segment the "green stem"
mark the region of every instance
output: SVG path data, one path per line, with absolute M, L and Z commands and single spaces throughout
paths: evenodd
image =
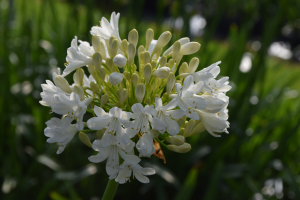
M 119 183 L 115 182 L 115 180 L 113 179 L 111 180 L 109 180 L 103 196 L 102 200 L 113 200 L 114 197 L 118 187 Z

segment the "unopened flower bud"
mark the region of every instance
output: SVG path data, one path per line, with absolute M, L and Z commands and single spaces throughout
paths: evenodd
M 120 103 L 123 104 L 128 98 L 128 90 L 127 89 L 123 89 L 120 96 Z
M 182 135 L 183 137 L 185 130 L 185 128 L 181 128 L 178 134 L 178 135 Z
M 127 54 L 128 44 L 127 40 L 125 38 L 123 41 L 122 39 L 121 45 L 121 49 L 124 53 L 126 55 Z
M 94 63 L 95 68 L 98 73 L 100 72 L 100 70 L 102 63 L 102 57 L 100 53 L 101 52 L 98 52 L 94 53 L 92 58 Z
M 170 68 L 166 67 L 162 67 L 153 72 L 153 76 L 163 79 L 167 78 L 168 77 L 170 72 Z
M 199 59 L 195 57 L 192 59 L 191 60 L 188 67 L 188 72 L 186 73 L 193 73 L 197 70 L 199 63 Z
M 199 50 L 201 45 L 197 42 L 190 42 L 181 46 L 180 54 L 185 55 L 189 55 L 194 53 L 198 51 Z
M 101 97 L 101 101 L 100 106 L 102 107 L 107 103 L 109 99 L 107 94 L 105 94 Z
M 186 38 L 182 38 L 178 40 L 180 42 L 181 46 L 191 41 L 190 40 L 188 37 L 184 37 Z M 166 56 L 171 55 L 171 54 L 173 50 L 173 45 L 167 49 L 167 50 L 162 54 Z
M 187 137 L 190 137 L 197 134 L 204 132 L 206 130 L 202 122 L 198 124 L 197 125 L 191 132 Z
M 125 71 L 123 72 L 125 79 L 126 77 L 126 80 L 130 81 L 131 79 L 130 72 Z
M 92 148 L 92 145 L 87 135 L 83 132 L 79 132 L 79 139 L 86 145 L 91 148 Z
M 166 65 L 167 61 L 167 57 L 166 56 L 162 56 L 159 62 L 160 63 L 160 67 L 164 67 Z
M 179 69 L 179 74 L 186 73 L 187 73 L 188 69 L 188 65 L 185 61 L 184 64 L 183 62 Z
M 119 43 L 118 45 L 118 41 L 119 42 L 116 38 L 115 41 L 114 39 L 111 45 L 111 58 L 113 58 L 117 55 Z
M 76 84 L 73 89 L 74 90 L 74 94 L 75 92 L 79 97 L 81 102 L 82 101 L 85 99 L 84 92 L 81 86 L 77 84 Z
M 107 127 L 104 128 L 100 130 L 97 130 L 96 134 L 98 139 L 101 140 L 107 128 Z
M 100 89 L 98 85 L 93 81 L 90 82 L 90 87 L 93 92 L 96 93 L 100 93 Z
M 124 77 L 122 73 L 114 72 L 111 74 L 110 74 L 109 78 L 109 82 L 113 85 L 117 85 L 122 81 Z
M 143 100 L 145 93 L 145 85 L 143 83 L 139 83 L 141 84 L 138 84 L 135 90 L 135 92 L 138 103 L 141 103 Z
M 184 135 L 182 136 L 186 137 L 191 133 L 195 126 L 195 120 L 191 120 L 193 119 L 189 120 L 189 121 L 186 125 Z
M 136 47 L 133 45 L 135 44 L 129 43 L 127 51 L 128 59 L 128 64 L 130 67 L 133 63 L 136 52 Z
M 181 47 L 181 43 L 178 41 L 176 41 L 173 45 L 173 50 L 172 55 L 173 59 L 176 59 L 180 51 Z
M 139 82 L 139 75 L 135 73 L 134 73 L 131 78 L 132 82 L 135 87 L 137 87 L 137 86 Z
M 156 69 L 157 62 L 154 60 L 153 61 L 152 59 L 151 64 L 152 69 Z
M 145 49 L 143 45 L 140 45 L 138 48 L 138 55 L 140 55 L 143 51 L 144 53 Z
M 150 132 L 153 138 L 157 138 L 159 136 L 160 132 L 157 130 L 153 129 L 152 128 Z
M 145 103 L 150 105 L 151 103 L 151 99 L 149 97 L 145 99 Z
M 101 66 L 101 67 L 99 71 L 100 78 L 103 82 L 105 80 L 106 72 L 105 68 Z
M 68 93 L 72 93 L 72 91 L 68 82 L 63 76 L 59 75 L 58 74 L 55 78 L 55 82 L 56 86 L 57 86 L 65 92 Z
M 114 64 L 120 68 L 124 67 L 126 65 L 127 61 L 126 57 L 122 56 L 124 55 L 119 54 L 117 55 L 113 58 L 113 60 Z
M 143 61 L 143 63 L 146 63 L 144 64 L 149 63 L 150 63 L 150 53 L 147 51 L 145 51 L 143 55 L 143 59 L 142 57 Z
M 150 64 L 149 63 L 145 65 L 144 70 L 145 83 L 148 84 L 149 83 L 152 71 L 152 68 Z
M 154 31 L 153 30 L 149 28 L 146 33 L 146 49 L 147 51 L 149 47 L 152 40 L 153 40 L 154 36 Z
M 165 31 L 167 32 L 162 33 L 158 39 L 156 44 L 153 50 L 152 55 L 157 54 L 158 54 L 159 50 L 161 54 L 161 49 L 169 42 L 172 36 L 172 35 L 169 31 Z
M 114 66 L 113 61 L 113 59 L 111 58 L 107 58 L 106 60 L 106 64 L 110 69 Z
M 88 70 L 91 75 L 96 79 L 97 78 L 96 74 L 96 70 L 94 65 L 88 65 Z
M 116 92 L 118 100 L 119 98 L 120 100 L 121 96 L 122 89 L 118 89 Z
M 106 60 L 107 56 L 106 53 L 106 48 L 103 42 L 101 40 L 100 43 L 100 52 L 103 60 Z
M 167 148 L 172 151 L 179 153 L 186 153 L 190 151 L 191 149 L 191 145 L 187 143 L 185 143 L 179 146 L 173 145 L 167 145 Z
M 137 46 L 138 40 L 138 33 L 136 29 L 134 29 L 130 31 L 128 36 L 128 40 L 130 44 L 131 43 L 135 45 L 136 46 Z
M 168 142 L 171 144 L 178 145 L 176 146 L 184 144 L 184 142 L 185 138 L 181 135 L 174 135 L 176 136 L 167 137 L 166 140 Z
M 77 68 L 76 71 L 73 76 L 73 79 L 76 84 L 83 86 L 84 72 L 85 71 L 81 68 Z
M 100 43 L 101 43 L 99 36 L 95 35 L 93 35 L 92 40 L 92 45 L 95 52 L 100 52 L 101 51 L 101 47 Z
M 167 94 L 170 94 L 175 84 L 176 79 L 174 73 L 171 72 L 168 77 L 167 82 Z

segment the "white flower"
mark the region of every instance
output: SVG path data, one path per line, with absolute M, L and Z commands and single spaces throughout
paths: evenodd
M 155 101 L 155 109 L 153 113 L 153 116 L 165 122 L 168 133 L 172 134 L 170 135 L 175 135 L 179 133 L 180 129 L 178 123 L 174 120 L 171 118 L 177 119 L 182 117 L 186 114 L 185 113 L 184 111 L 180 109 L 176 110 L 171 110 L 174 109 L 177 105 L 177 99 L 173 99 L 166 105 L 164 106 L 163 107 L 161 98 L 156 98 Z
M 160 67 L 160 68 L 154 71 L 152 75 L 162 79 L 168 78 L 169 74 L 171 70 L 169 67 Z
M 110 74 L 109 78 L 109 82 L 113 85 L 117 85 L 123 80 L 124 76 L 122 73 L 114 72 L 111 74 Z
M 73 39 L 71 43 L 71 47 L 67 49 L 67 55 L 66 59 L 68 63 L 65 70 L 64 70 L 62 75 L 65 76 L 80 67 L 93 64 L 93 61 L 91 55 L 95 54 L 94 53 L 94 49 L 90 46 L 91 45 L 87 42 L 78 41 L 81 43 L 78 47 L 77 41 L 77 37 L 75 35 L 75 39 Z
M 220 61 L 218 62 L 213 64 L 208 67 L 205 68 L 200 71 L 193 73 L 184 73 L 179 75 L 184 78 L 188 76 L 193 76 L 194 79 L 196 83 L 197 82 L 203 81 L 204 83 L 204 90 L 211 94 L 217 94 L 221 92 L 225 93 L 231 89 L 231 86 L 227 84 L 229 84 L 228 77 L 224 77 L 218 80 L 215 80 L 215 79 L 220 72 L 220 68 L 218 65 L 222 62 Z
M 200 82 L 196 84 L 194 84 L 193 77 L 191 76 L 187 76 L 184 82 L 183 88 L 180 83 L 176 83 L 176 86 L 177 94 L 172 94 L 171 93 L 170 98 L 176 98 L 178 106 L 180 107 L 180 109 L 186 112 L 187 117 L 188 117 L 198 121 L 199 117 L 193 110 L 194 109 L 199 109 L 201 110 L 206 108 L 207 104 L 205 100 L 201 96 L 195 95 L 201 91 L 202 91 L 203 86 L 203 82 Z
M 127 62 L 127 58 L 124 56 L 120 54 L 117 54 L 113 59 L 113 63 L 120 68 L 124 67 L 125 66 Z
M 118 167 L 120 164 L 119 160 L 119 156 L 127 163 L 133 164 L 134 165 L 139 163 L 141 159 L 138 157 L 134 155 L 129 155 L 124 152 L 128 152 L 132 150 L 134 146 L 134 144 L 130 139 L 130 142 L 126 145 L 120 145 L 117 141 L 117 140 L 113 135 L 112 137 L 112 143 L 109 145 L 103 145 L 104 142 L 101 140 L 95 140 L 93 143 L 93 149 L 99 152 L 96 156 L 91 156 L 87 159 L 92 162 L 97 163 L 101 162 L 107 159 L 106 168 L 107 174 L 110 176 L 114 176 L 119 172 Z
M 103 136 L 101 141 L 103 142 L 103 146 L 111 145 L 113 143 L 114 137 L 115 132 L 118 143 L 125 145 L 129 143 L 130 141 L 129 137 L 125 132 L 125 131 L 122 126 L 122 124 L 125 128 L 129 127 L 131 122 L 129 121 L 131 113 L 123 112 L 120 108 L 114 107 L 110 109 L 109 113 L 107 113 L 101 108 L 97 106 L 94 106 L 94 111 L 97 117 L 92 118 L 87 121 L 87 125 L 90 129 L 95 130 L 100 130 L 108 126 L 108 127 Z
M 155 174 L 155 170 L 151 168 L 143 168 L 138 164 L 131 164 L 124 161 L 118 168 L 118 172 L 112 176 L 108 177 L 111 179 L 114 179 L 115 177 L 115 181 L 121 184 L 123 184 L 130 180 L 130 178 L 133 172 L 133 178 L 135 178 L 139 181 L 143 183 L 149 183 L 149 179 L 144 175 L 153 175 Z
M 75 124 L 72 124 L 65 128 L 62 127 L 62 121 L 59 119 L 57 118 L 53 118 L 46 122 L 46 124 L 47 126 L 44 131 L 45 136 L 49 137 L 47 140 L 48 143 L 57 143 L 58 147 L 59 145 L 58 149 L 56 153 L 59 154 L 63 152 L 67 144 L 71 141 L 74 136 L 78 131 Z
M 129 133 L 130 138 L 134 137 L 138 132 L 141 132 L 142 134 L 146 133 L 150 133 L 149 121 L 151 123 L 152 129 L 158 130 L 160 133 L 164 133 L 166 126 L 164 122 L 156 118 L 153 118 L 152 115 L 154 109 L 153 106 L 150 106 L 146 105 L 145 108 L 139 103 L 137 103 L 132 106 L 132 110 L 133 114 L 131 118 L 135 119 L 131 124 L 131 125 L 127 130 L 128 135 Z
M 103 16 L 100 23 L 101 27 L 95 26 L 93 26 L 90 32 L 93 35 L 98 35 L 98 36 L 103 38 L 106 40 L 108 40 L 111 36 L 115 36 L 120 42 L 121 40 L 119 34 L 118 22 L 119 22 L 120 13 L 116 14 L 114 11 L 111 15 L 110 23 L 109 24 L 108 20 L 104 17 Z
M 55 103 L 52 108 L 53 112 L 57 113 L 58 114 L 64 115 L 64 117 L 62 120 L 62 128 L 64 128 L 68 127 L 73 120 L 77 119 L 77 123 L 76 126 L 79 131 L 83 130 L 83 116 L 86 112 L 87 106 L 91 103 L 93 98 L 88 98 L 82 101 L 80 101 L 80 99 L 78 95 L 72 92 L 69 99 L 65 94 L 58 94 L 54 95 Z
M 154 147 L 152 134 L 148 132 L 145 132 L 141 137 L 137 143 L 136 142 L 136 147 L 139 152 L 139 157 L 150 157 L 155 151 L 155 147 Z

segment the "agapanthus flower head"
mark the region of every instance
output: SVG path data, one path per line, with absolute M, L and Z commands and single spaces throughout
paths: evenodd
M 216 79 L 220 72 L 219 61 L 197 72 L 199 60 L 196 56 L 189 63 L 181 61 L 184 56 L 196 53 L 200 49 L 200 44 L 186 37 L 178 40 L 168 48 L 172 35 L 169 31 L 163 32 L 158 38 L 154 38 L 154 30 L 148 29 L 146 33 L 146 44 L 139 44 L 139 33 L 134 29 L 128 34 L 128 38 L 120 38 L 118 25 L 120 14 L 113 12 L 110 21 L 103 17 L 99 26 L 91 27 L 92 44 L 78 40 L 76 36 L 71 42 L 71 46 L 67 51 L 66 64 L 62 74 L 58 73 L 53 73 L 53 82 L 47 80 L 46 84 L 42 84 L 43 91 L 41 104 L 50 107 L 54 113 L 61 115 L 61 118 L 52 118 L 46 124 L 45 134 L 48 138 L 47 142 L 59 145 L 57 153 L 62 153 L 66 146 L 80 130 L 79 138 L 84 143 L 99 153 L 88 158 L 91 162 L 98 163 L 106 160 L 106 171 L 110 178 L 120 183 L 125 183 L 133 177 L 143 183 L 148 183 L 149 179 L 146 176 L 155 174 L 155 170 L 150 168 L 144 168 L 140 165 L 141 157 L 147 159 L 159 149 L 183 153 L 190 151 L 191 145 L 185 142 L 185 138 L 201 133 L 206 129 L 213 136 L 220 137 L 219 133 L 226 132 L 229 127 L 227 106 L 229 102 L 226 92 L 231 89 L 227 77 Z M 95 133 L 98 139 L 91 144 L 85 132 Z M 74 84 L 70 84 L 64 76 L 69 76 L 73 73 Z M 87 67 L 88 75 L 84 73 L 83 67 Z

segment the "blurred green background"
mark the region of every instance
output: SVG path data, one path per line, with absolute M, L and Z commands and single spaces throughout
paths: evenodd
M 123 0 L 99 1 L 94 0 L 0 0 L 0 109 L 1 113 L 0 156 L 0 199 L 50 199 L 54 200 L 81 199 L 100 200 L 108 180 L 103 163 L 97 164 L 90 163 L 87 159 L 94 151 L 82 144 L 77 135 L 61 155 L 56 155 L 56 145 L 46 143 L 46 138 L 43 133 L 45 122 L 51 118 L 50 109 L 39 104 L 42 83 L 51 78 L 51 71 L 58 67 L 64 68 L 66 53 L 75 34 L 81 40 L 91 41 L 90 28 L 99 24 L 102 15 L 109 19 L 112 11 L 120 12 L 120 35 L 123 40 L 131 29 L 136 28 L 140 36 L 139 44 L 145 45 L 145 31 L 150 27 L 154 30 L 156 39 L 163 31 L 170 30 L 173 34 L 171 43 L 185 36 L 201 43 L 201 50 L 196 54 L 182 59 L 186 61 L 195 56 L 201 59 L 198 70 L 220 60 L 222 60 L 220 76 L 229 76 L 232 89 L 228 94 L 230 98 L 229 113 L 230 135 L 223 134 L 221 138 L 215 138 L 206 132 L 188 139 L 193 149 L 187 154 L 179 154 L 165 150 L 166 164 L 154 156 L 149 159 L 143 159 L 142 166 L 152 166 L 158 174 L 150 177 L 150 184 L 142 184 L 135 180 L 119 186 L 115 199 L 166 199 L 185 200 L 189 199 L 214 200 L 218 199 L 251 200 L 276 199 L 300 199 L 300 99 L 299 95 L 300 77 L 300 1 L 284 0 L 219 0 L 154 0 L 150 1 L 142 0 Z M 88 134 L 93 141 L 96 137 L 92 134 Z

